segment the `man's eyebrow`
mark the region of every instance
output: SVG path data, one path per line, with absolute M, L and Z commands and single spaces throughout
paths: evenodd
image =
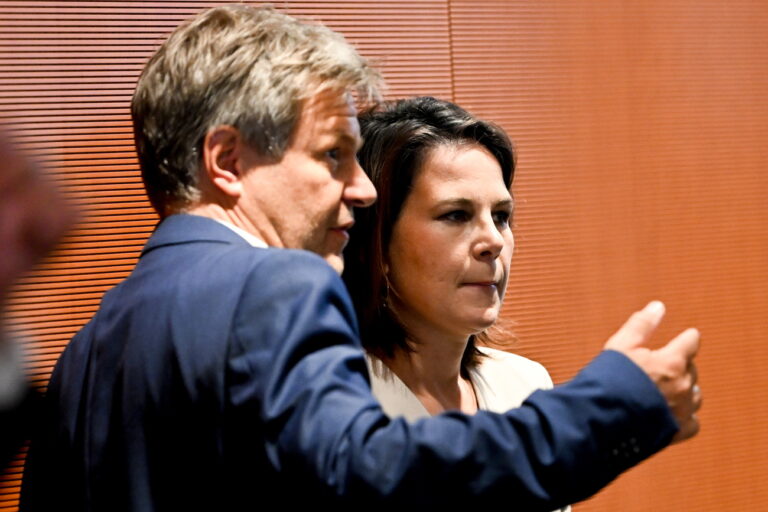
M 345 131 L 339 130 L 334 132 L 337 141 L 347 144 L 349 144 L 354 147 L 354 151 L 357 152 L 362 148 L 363 142 L 362 137 L 356 137 L 352 135 Z

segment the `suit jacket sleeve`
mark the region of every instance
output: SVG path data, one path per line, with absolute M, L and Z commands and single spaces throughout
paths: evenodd
M 518 510 L 549 510 L 590 497 L 623 471 L 666 446 L 678 428 L 657 388 L 637 366 L 619 352 L 604 351 L 568 384 L 533 393 L 520 407 L 503 414 L 480 412 L 472 416 L 451 412 L 409 424 L 401 419 L 388 420 L 372 396 L 352 307 L 340 278 L 319 258 L 299 251 L 280 251 L 281 256 L 264 259 L 247 277 L 240 304 L 234 316 L 232 349 L 228 365 L 231 407 L 256 411 L 254 427 L 266 433 L 267 455 L 271 465 L 301 485 L 302 493 L 354 500 L 375 498 L 377 502 L 419 503 L 418 495 L 428 497 L 431 504 L 490 503 L 512 497 Z M 269 318 L 268 322 L 254 322 L 253 318 Z

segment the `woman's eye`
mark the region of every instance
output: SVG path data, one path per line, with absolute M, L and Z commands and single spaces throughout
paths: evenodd
M 469 212 L 462 210 L 455 210 L 444 214 L 440 216 L 440 220 L 445 220 L 451 222 L 465 222 L 469 220 L 470 216 Z
M 508 225 L 511 219 L 511 214 L 506 211 L 498 211 L 493 214 L 494 220 L 498 225 Z

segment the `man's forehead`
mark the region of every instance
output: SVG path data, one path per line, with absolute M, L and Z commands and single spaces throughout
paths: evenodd
M 325 89 L 302 101 L 299 120 L 299 129 L 312 131 L 316 135 L 337 135 L 343 137 L 348 136 L 359 139 L 359 126 L 357 120 L 357 111 L 354 97 L 347 91 L 336 89 Z
M 307 116 L 315 116 L 317 121 L 322 121 L 323 119 L 335 117 L 356 117 L 357 113 L 356 105 L 354 97 L 347 91 L 338 89 L 324 89 L 309 97 L 303 100 L 300 105 L 302 117 Z

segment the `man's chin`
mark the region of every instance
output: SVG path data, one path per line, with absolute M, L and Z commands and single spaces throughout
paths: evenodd
M 344 259 L 343 255 L 337 254 L 328 254 L 324 256 L 325 261 L 338 273 L 341 274 L 344 269 Z

